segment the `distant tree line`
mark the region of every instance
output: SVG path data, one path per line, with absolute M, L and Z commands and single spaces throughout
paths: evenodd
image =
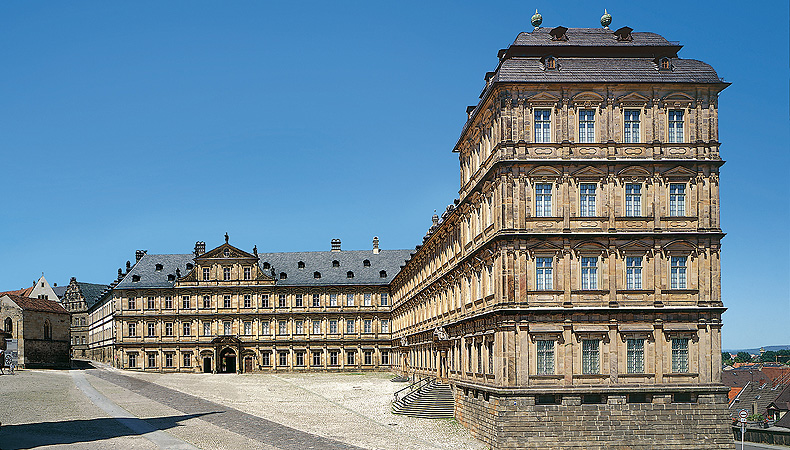
M 766 351 L 761 355 L 754 359 L 752 357 L 748 352 L 742 351 L 737 353 L 733 359 L 729 352 L 722 352 L 722 361 L 724 365 L 732 365 L 735 363 L 758 362 L 768 363 L 769 362 L 777 362 L 785 364 L 790 364 L 790 349 L 784 349 L 786 350 L 770 351 Z

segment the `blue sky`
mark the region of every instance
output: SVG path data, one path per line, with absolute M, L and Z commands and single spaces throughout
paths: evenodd
M 720 127 L 724 165 L 721 178 L 723 245 L 724 348 L 790 343 L 788 152 L 788 2 L 609 2 L 605 4 L 544 2 L 219 2 L 200 1 L 76 2 L 3 2 L 0 6 L 0 149 L 2 156 L 0 243 L 0 290 L 23 288 L 44 272 L 50 282 L 65 284 L 72 275 L 82 281 L 109 283 L 137 248 L 154 253 L 188 253 L 199 239 L 211 247 L 221 243 L 226 230 L 235 246 L 264 251 L 325 250 L 336 236 L 346 249 L 368 249 L 375 234 L 384 248 L 410 248 L 421 242 L 434 210 L 440 211 L 458 195 L 459 162 L 451 150 L 465 120 L 465 107 L 477 103 L 485 72 L 495 68 L 497 51 L 531 28 L 528 20 L 538 7 L 547 26 L 596 27 L 605 6 L 613 16 L 612 28 L 628 25 L 638 31 L 653 31 L 684 44 L 680 56 L 707 61 L 732 85 L 720 96 Z

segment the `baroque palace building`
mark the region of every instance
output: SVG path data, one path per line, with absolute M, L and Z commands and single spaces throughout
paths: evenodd
M 603 28 L 540 28 L 541 17 L 536 13 L 533 31 L 519 34 L 513 44 L 499 52 L 497 70 L 487 73 L 479 104 L 468 108 L 468 119 L 455 146 L 460 162 L 460 195 L 434 223 L 413 256 L 392 282 L 395 366 L 402 374 L 435 377 L 449 382 L 454 392 L 456 418 L 493 448 L 542 448 L 715 449 L 733 448 L 726 411 L 728 390 L 721 383 L 721 352 L 720 239 L 719 187 L 718 94 L 728 86 L 707 63 L 678 57 L 681 46 L 654 33 L 607 28 L 612 16 L 602 17 Z
M 89 310 L 89 350 L 92 358 L 124 369 L 163 371 L 222 372 L 227 373 L 275 370 L 353 370 L 389 369 L 391 362 L 391 335 L 389 283 L 409 256 L 409 250 L 379 250 L 377 237 L 371 251 L 342 251 L 339 240 L 332 240 L 332 251 L 280 253 L 249 253 L 230 245 L 226 234 L 224 244 L 206 253 L 204 242 L 198 242 L 192 254 L 150 254 L 137 250 L 135 264 L 122 271 L 109 293 Z

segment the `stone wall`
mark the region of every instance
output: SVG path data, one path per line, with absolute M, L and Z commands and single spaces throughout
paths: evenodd
M 34 339 L 25 339 L 24 368 L 68 368 L 70 365 L 70 358 L 69 341 L 62 341 Z M 20 364 L 24 363 L 20 359 Z
M 695 403 L 672 403 L 672 394 L 654 394 L 650 403 L 627 403 L 625 394 L 603 396 L 601 404 L 583 404 L 581 395 L 563 395 L 559 404 L 536 405 L 536 395 L 504 395 L 473 389 L 455 388 L 456 418 L 477 437 L 495 449 L 534 449 L 557 450 L 561 449 L 608 450 L 613 449 L 630 450 L 667 449 L 686 450 L 735 449 L 726 410 L 726 395 L 719 393 L 695 393 Z

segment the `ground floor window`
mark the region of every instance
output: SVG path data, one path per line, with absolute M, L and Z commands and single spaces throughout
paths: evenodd
M 279 355 L 279 360 L 278 365 L 281 366 L 286 366 L 287 364 L 287 353 L 285 352 L 280 352 Z
M 295 353 L 296 361 L 296 366 L 303 366 L 305 365 L 304 360 L 304 352 L 297 352 Z
M 174 367 L 173 361 L 174 363 L 174 355 L 175 354 L 167 352 L 169 353 L 165 353 L 165 367 L 170 368 Z
M 365 351 L 364 354 L 364 364 L 367 365 L 372 365 L 373 361 L 372 360 L 372 352 L 370 351 Z
M 183 366 L 186 367 L 190 367 L 192 366 L 192 362 L 191 353 L 183 353 Z
M 381 364 L 384 365 L 388 365 L 390 364 L 389 359 L 389 352 L 387 351 L 382 351 L 381 354 Z
M 329 364 L 333 366 L 337 366 L 339 364 L 338 359 L 338 351 L 330 351 L 329 353 L 329 357 L 330 361 Z
M 268 352 L 263 352 L 261 356 L 262 356 L 262 365 L 267 367 L 271 365 L 270 356 L 271 354 Z
M 347 354 L 347 365 L 354 365 L 355 363 L 355 352 L 351 351 L 348 351 Z
M 147 354 L 147 367 L 150 368 L 155 368 L 156 366 L 156 353 L 150 352 L 148 353 Z
M 536 340 L 537 348 L 537 374 L 542 375 L 547 375 L 554 374 L 555 367 L 554 366 L 554 340 Z
M 136 368 L 137 366 L 137 353 L 129 353 L 128 356 L 128 366 L 131 368 Z
M 319 352 L 313 352 L 312 355 L 312 365 L 315 366 L 320 366 L 321 364 L 321 353 Z

